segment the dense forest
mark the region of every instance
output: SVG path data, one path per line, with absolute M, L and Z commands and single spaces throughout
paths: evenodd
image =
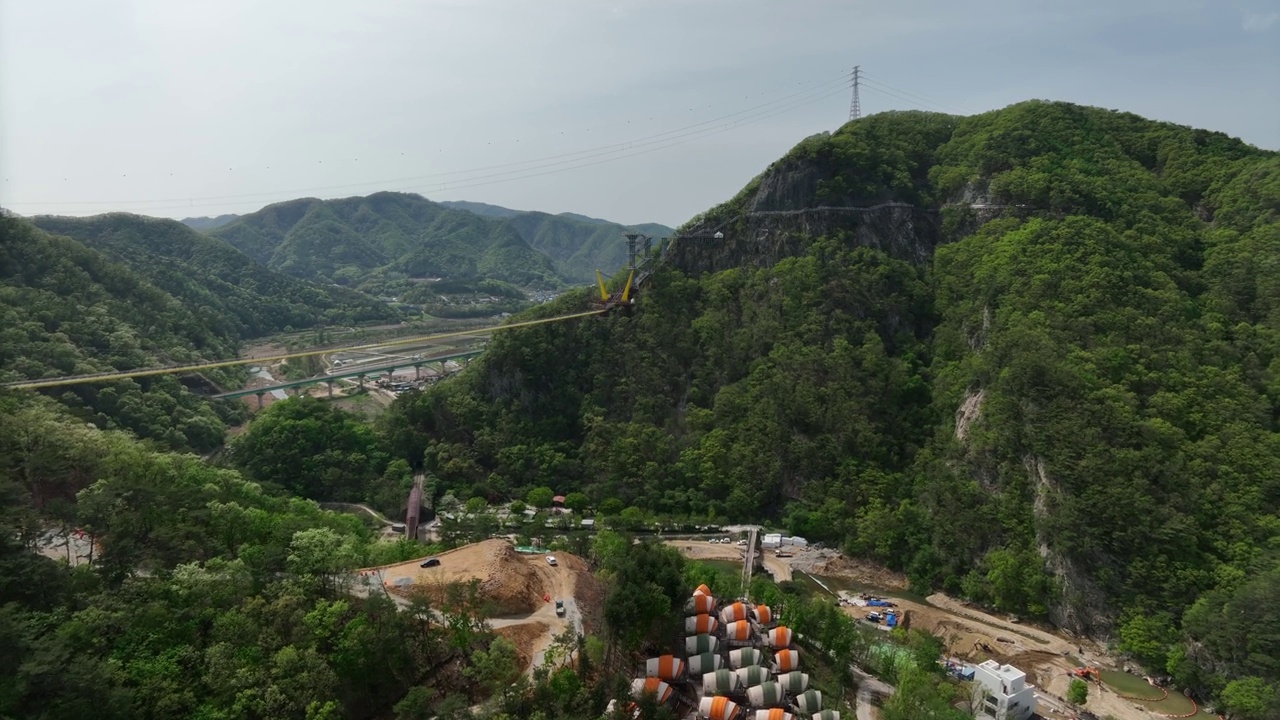
M 489 698 L 512 717 L 527 717 L 535 707 L 550 719 L 598 717 L 608 699 L 626 692 L 616 672 L 601 672 L 607 626 L 593 641 L 564 639 L 581 657 L 570 663 L 568 653 L 536 677 L 523 675 L 514 646 L 484 624 L 492 610 L 473 585 L 452 586 L 441 599 L 416 596 L 403 607 L 382 593 L 353 594 L 354 569 L 420 556 L 425 548 L 412 542 L 379 543 L 356 516 L 322 511 L 315 503 L 267 490 L 233 470 L 216 468 L 193 456 L 156 451 L 125 432 L 88 429 L 47 398 L 3 393 L 0 397 L 0 717 L 46 720 L 164 718 L 307 720 L 393 717 L 399 720 L 472 717 L 467 708 Z M 93 564 L 76 566 L 33 552 L 46 542 L 49 522 L 93 536 Z M 671 549 L 654 547 L 652 563 L 639 566 L 630 554 L 609 558 L 608 570 L 643 583 L 647 577 L 682 578 L 683 559 Z M 619 622 L 650 621 L 671 613 L 686 587 L 667 587 L 650 606 L 636 609 L 615 589 L 606 598 Z M 618 653 L 636 645 L 619 638 Z M 72 492 L 76 503 L 52 502 Z M 47 501 L 37 513 L 34 499 Z
M 392 320 L 398 316 L 384 304 L 349 290 L 321 287 L 265 269 L 224 243 L 201 235 L 176 222 L 118 214 L 82 219 L 42 217 L 35 220 L 43 230 L 24 220 L 0 217 L 0 382 L 111 370 L 126 370 L 234 356 L 242 340 L 270 333 L 320 325 Z M 105 429 L 122 428 L 173 449 L 206 452 L 223 445 L 227 424 L 243 421 L 243 408 L 234 403 L 210 403 L 187 385 L 238 387 L 244 381 L 243 370 L 210 371 L 202 378 L 157 377 L 69 387 L 52 393 L 79 418 Z
M 595 280 L 595 270 L 612 271 L 627 264 L 627 248 L 620 238 L 626 232 L 639 232 L 657 240 L 671 236 L 675 232 L 672 228 L 650 223 L 633 226 L 624 226 L 604 220 L 571 213 L 551 214 L 533 211 L 519 211 L 481 203 L 445 201 L 441 205 L 487 217 L 503 218 L 513 225 L 530 246 L 551 258 L 558 273 L 568 282 L 589 283 Z
M 904 570 L 919 588 L 942 588 L 1009 612 L 1046 616 L 1067 629 L 1116 637 L 1121 647 L 1156 671 L 1212 693 L 1280 687 L 1280 433 L 1280 157 L 1218 134 L 1070 104 L 1031 102 L 968 118 L 922 113 L 885 113 L 804 142 L 730 201 L 692 221 L 686 231 L 723 230 L 723 244 L 679 239 L 630 314 L 541 326 L 497 336 L 479 367 L 434 391 L 400 400 L 386 424 L 393 451 L 425 466 L 443 490 L 497 500 L 544 485 L 661 514 L 741 520 L 776 517 L 788 530 Z M 580 293 L 533 312 L 548 316 L 581 308 L 586 299 Z M 894 225 L 907 205 L 913 221 Z
M 625 263 L 625 246 L 620 241 L 624 226 L 573 216 L 517 211 L 466 202 L 455 208 L 411 194 L 384 192 L 368 196 L 333 200 L 303 199 L 275 204 L 212 229 L 209 233 L 230 243 L 266 266 L 297 277 L 359 288 L 377 294 L 401 293 L 414 287 L 410 279 L 439 278 L 457 281 L 495 280 L 533 289 L 552 289 L 593 279 L 596 267 L 613 270 Z M 661 226 L 641 226 L 640 232 L 671 231 Z
M 372 297 L 348 289 L 314 284 L 270 270 L 225 242 L 199 233 L 176 221 L 123 214 L 110 214 L 84 218 L 38 216 L 31 221 L 46 232 L 73 238 L 143 276 L 147 281 L 190 307 L 199 308 L 201 324 L 213 331 L 238 339 L 321 325 L 350 325 L 371 322 L 390 322 L 399 318 L 393 310 Z
M 674 548 L 609 531 L 576 538 L 600 588 L 599 606 L 587 610 L 586 635 L 555 636 L 539 669 L 525 673 L 516 646 L 486 623 L 497 611 L 475 582 L 403 597 L 360 591 L 355 568 L 405 560 L 433 550 L 414 543 L 377 541 L 357 515 L 328 512 L 273 485 L 272 478 L 305 478 L 357 468 L 356 437 L 374 446 L 378 440 L 325 403 L 290 401 L 273 406 L 250 430 L 255 443 L 328 425 L 318 443 L 332 452 L 291 470 L 288 448 L 277 448 L 279 465 L 255 469 L 261 485 L 235 469 L 215 467 L 193 456 L 159 451 L 126 433 L 76 424 L 63 406 L 32 394 L 0 393 L 0 717 L 38 720 L 173 718 L 268 720 L 535 718 L 577 720 L 600 718 L 611 699 L 628 697 L 635 659 L 679 636 L 684 600 L 698 583 L 707 583 L 722 597 L 738 591 L 737 577 L 685 559 Z M 757 577 L 750 596 L 777 609 L 780 619 L 820 645 L 806 644 L 808 671 L 827 693 L 829 707 L 851 698 L 850 663 L 857 662 L 899 686 L 881 716 L 886 720 L 963 720 L 971 715 L 951 707 L 965 692 L 945 680 L 936 661 L 941 641 L 921 632 L 898 631 L 891 637 L 913 661 L 871 652 L 885 637 L 824 601 Z M 63 562 L 61 544 L 48 545 L 50 524 L 64 532 L 76 527 L 94 538 L 90 564 Z M 641 700 L 641 718 L 675 720 L 674 713 Z M 288 487 L 288 491 L 325 494 L 331 487 Z M 84 551 L 67 547 L 68 561 Z

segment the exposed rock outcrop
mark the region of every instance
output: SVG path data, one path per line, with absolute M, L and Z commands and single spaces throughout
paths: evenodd
M 760 180 L 756 190 L 739 216 L 723 221 L 709 220 L 683 233 L 671 246 L 666 259 L 687 274 L 695 275 L 720 271 L 741 266 L 771 266 L 786 257 L 803 253 L 814 237 L 841 235 L 852 245 L 877 248 L 897 258 L 920 264 L 929 260 L 941 237 L 939 211 L 881 198 L 842 201 L 836 204 L 819 204 L 817 191 L 820 182 L 830 179 L 820 166 L 810 161 L 792 160 L 770 169 Z M 723 239 L 713 237 L 716 232 L 723 232 Z
M 1037 531 L 1038 552 L 1044 560 L 1047 571 L 1052 575 L 1059 590 L 1048 610 L 1050 620 L 1057 626 L 1077 634 L 1095 636 L 1111 627 L 1111 613 L 1107 608 L 1106 594 L 1076 562 L 1050 547 L 1042 532 Z M 1047 515 L 1052 512 L 1055 497 L 1060 490 L 1048 475 L 1043 458 L 1027 455 L 1022 459 L 1035 490 L 1034 513 L 1040 526 Z
M 983 402 L 986 394 L 985 389 L 979 389 L 966 395 L 956 412 L 955 421 L 955 436 L 957 440 L 962 441 L 967 437 L 969 429 L 972 423 L 979 419 Z

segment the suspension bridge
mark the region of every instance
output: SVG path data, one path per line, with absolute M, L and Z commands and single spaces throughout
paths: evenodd
M 297 358 L 313 357 L 333 353 L 362 351 L 417 344 L 430 341 L 486 334 L 599 315 L 607 311 L 602 308 L 576 313 L 485 328 L 434 334 L 352 346 L 308 350 L 265 356 L 247 357 L 173 366 L 16 381 L 2 383 L 0 387 L 15 389 L 39 389 L 105 382 L 134 378 L 193 373 L 213 369 L 249 365 L 269 364 Z M 427 364 L 439 358 L 425 358 L 421 360 L 406 360 L 394 363 L 395 368 L 413 367 L 415 363 Z M 321 382 L 339 375 L 328 375 L 297 382 L 303 385 Z M 373 374 L 374 368 L 352 369 L 350 377 Z M 255 394 L 258 388 L 240 394 Z

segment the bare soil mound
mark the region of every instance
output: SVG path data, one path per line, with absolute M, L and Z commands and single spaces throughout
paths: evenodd
M 389 567 L 383 570 L 391 592 L 407 597 L 411 592 L 424 590 L 438 602 L 444 598 L 447 586 L 456 583 L 479 582 L 478 592 L 482 600 L 490 604 L 493 613 L 499 615 L 517 615 L 531 613 L 543 604 L 548 591 L 543 572 L 539 573 L 537 563 L 545 562 L 541 556 L 527 557 L 519 555 L 508 541 L 493 539 L 436 555 L 441 563 L 435 567 L 421 568 L 418 560 Z M 397 581 L 407 577 L 412 583 L 404 584 Z
M 542 579 L 532 565 L 532 559 L 523 557 L 515 551 L 514 546 L 503 540 L 491 540 L 481 545 L 492 545 L 492 551 L 484 570 L 485 577 L 480 586 L 480 593 L 483 598 L 494 603 L 500 613 L 505 614 L 528 613 L 533 612 L 544 602 L 543 597 L 547 592 Z

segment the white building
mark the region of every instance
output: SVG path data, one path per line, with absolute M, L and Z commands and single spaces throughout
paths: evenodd
M 781 534 L 765 534 L 761 544 L 764 549 L 772 549 L 780 547 L 782 544 L 782 538 Z
M 982 690 L 981 710 L 987 715 L 998 720 L 1026 720 L 1036 708 L 1035 690 L 1034 686 L 1026 683 L 1026 676 L 1024 672 L 1010 665 L 1002 665 L 993 660 L 988 660 L 974 667 L 974 681 Z

